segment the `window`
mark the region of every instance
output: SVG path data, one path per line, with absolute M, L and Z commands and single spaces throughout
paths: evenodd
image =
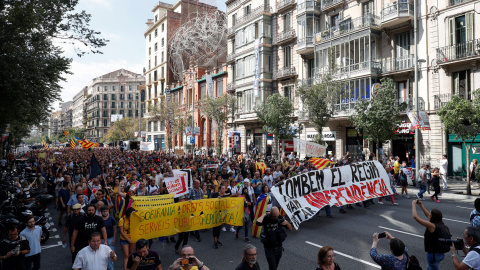
M 124 112 L 125 111 L 121 110 L 119 112 L 120 115 L 124 116 Z
M 157 66 L 157 56 L 155 56 L 154 61 L 154 66 Z
M 154 46 L 154 51 L 157 51 L 158 49 L 158 43 L 155 43 Z
M 120 100 L 124 100 L 124 94 L 120 94 Z
M 157 89 L 158 89 L 156 84 L 155 86 L 154 84 L 154 98 L 158 97 L 158 94 Z
M 164 38 L 162 38 L 161 42 L 161 46 L 164 47 Z
M 250 14 L 251 12 L 251 5 L 248 5 L 244 7 L 244 16 Z
M 156 121 L 151 123 L 153 124 L 154 127 L 153 130 L 156 131 L 158 131 L 158 122 Z
M 291 15 L 292 14 L 288 13 L 283 16 L 283 26 L 284 32 L 289 31 L 291 27 Z
M 112 102 L 111 105 L 112 110 L 113 109 L 116 108 L 115 103 L 116 102 Z M 114 114 L 113 110 L 112 113 L 113 114 Z
M 162 23 L 161 28 L 162 32 L 164 32 L 164 23 Z
M 131 110 L 132 106 L 132 102 L 129 102 L 128 104 L 128 108 L 130 108 Z
M 108 121 L 109 120 L 105 119 L 103 121 L 103 126 L 106 127 L 108 126 Z M 107 132 L 106 130 L 105 133 Z
M 183 93 L 181 90 L 179 93 L 179 100 L 175 100 L 174 102 L 179 102 L 180 105 L 183 105 Z
M 202 127 L 203 139 L 203 144 L 201 145 L 206 146 L 207 144 L 207 120 L 205 119 L 204 118 Z
M 153 122 L 148 122 L 147 124 L 148 128 L 148 132 L 151 132 L 151 123 Z
M 395 68 L 399 69 L 408 68 L 410 63 L 410 57 L 409 59 L 410 51 L 410 32 L 403 32 L 405 33 L 397 34 L 395 37 Z
M 104 104 L 103 108 L 108 108 L 108 103 L 106 102 L 104 102 Z
M 452 91 L 454 95 L 459 95 L 469 100 L 471 99 L 471 91 L 470 70 L 462 70 L 464 71 L 452 72 L 452 74 L 453 84 Z
M 114 86 L 112 86 L 112 91 L 116 91 L 116 87 Z
M 149 47 L 149 55 L 151 55 L 151 47 Z
M 124 85 L 121 85 L 120 87 L 120 91 L 123 92 L 124 92 Z
M 292 101 L 293 103 L 293 86 L 291 85 L 287 85 L 289 86 L 283 86 L 284 97 L 287 97 L 291 103 Z
M 130 92 L 128 95 L 128 99 L 131 100 L 132 98 L 132 94 Z
M 148 99 L 151 99 L 151 87 L 149 87 L 148 90 Z
M 157 81 L 158 80 L 157 76 L 157 72 L 155 69 L 154 74 L 154 81 Z M 155 96 L 156 98 L 156 93 Z
M 161 54 L 161 61 L 163 64 L 164 60 L 164 51 L 162 51 Z
M 117 111 L 113 110 L 111 112 L 112 115 L 116 114 L 116 112 Z
M 151 34 L 149 34 L 149 42 L 151 42 Z
M 108 91 L 108 86 L 104 86 L 104 91 Z
M 133 113 L 132 110 L 128 110 L 128 117 L 133 117 Z
M 132 91 L 133 88 L 132 85 L 129 85 L 129 91 Z
M 108 117 L 108 111 L 103 111 L 102 114 L 103 117 Z
M 202 99 L 206 98 L 206 83 L 204 83 L 200 85 L 200 99 Z
M 108 100 L 108 94 L 104 94 L 103 96 L 103 100 Z
M 111 100 L 116 100 L 116 95 L 115 94 L 111 94 Z
M 236 14 L 233 14 L 232 17 L 232 26 L 235 26 L 236 20 Z
M 370 0 L 370 1 L 363 3 L 362 8 L 362 13 L 364 16 L 370 14 L 375 14 L 374 7 L 375 7 L 374 2 L 374 0 Z
M 221 97 L 223 94 L 223 79 L 219 79 L 218 81 L 217 79 L 216 86 L 216 97 Z
M 449 18 L 449 44 L 454 45 L 464 43 L 473 40 L 473 26 L 474 20 L 473 13 L 465 13 L 464 15 L 452 18 Z
M 155 22 L 159 21 L 158 20 L 158 15 L 155 15 Z
M 148 68 L 150 71 L 151 67 L 151 60 L 148 60 Z
M 158 29 L 155 29 L 154 34 L 155 37 L 159 36 L 158 35 Z
M 284 67 L 286 67 L 286 68 L 291 66 L 291 56 L 292 58 L 291 51 L 291 47 L 289 46 L 287 46 L 283 48 L 284 50 L 284 55 L 283 53 L 284 61 Z

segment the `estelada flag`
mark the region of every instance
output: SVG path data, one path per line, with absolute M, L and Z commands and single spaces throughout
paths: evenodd
M 313 165 L 319 170 L 323 169 L 330 164 L 333 164 L 333 162 L 328 159 L 316 158 L 311 158 L 310 157 L 309 162 Z
M 266 164 L 263 162 L 256 162 L 255 165 L 257 170 L 260 170 L 262 175 L 266 172 L 265 171 L 267 168 Z
M 68 136 L 69 134 L 69 133 L 66 129 L 64 132 L 64 136 Z
M 74 149 L 76 145 L 74 140 L 72 137 L 70 140 L 70 149 L 73 150 Z
M 94 143 L 87 140 L 80 140 L 77 142 L 79 142 L 83 149 L 88 149 L 94 146 Z
M 42 144 L 45 149 L 48 150 L 49 150 L 49 148 L 47 144 L 44 140 L 42 140 Z
M 256 220 L 266 212 L 267 206 L 269 200 L 269 196 L 268 195 L 258 203 L 255 208 L 255 214 L 253 223 L 252 228 L 252 236 L 258 238 L 260 238 L 261 233 L 262 229 L 263 226 L 257 226 L 256 224 Z

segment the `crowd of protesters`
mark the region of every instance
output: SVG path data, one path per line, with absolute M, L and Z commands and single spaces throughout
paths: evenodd
M 178 201 L 228 197 L 243 197 L 245 209 L 243 226 L 238 227 L 223 225 L 213 228 L 213 249 L 221 247 L 221 232 L 232 231 L 237 239 L 243 228 L 245 245 L 242 262 L 236 269 L 261 269 L 256 260 L 257 248 L 251 244 L 248 236 L 253 224 L 264 227 L 264 251 L 270 269 L 281 269 L 279 265 L 283 250 L 281 237 L 283 228 L 291 231 L 292 227 L 287 218 L 279 214 L 279 205 L 273 196 L 268 196 L 267 213 L 254 220 L 255 205 L 269 194 L 273 185 L 290 177 L 316 169 L 308 160 L 300 160 L 291 154 L 278 160 L 265 160 L 255 153 L 243 153 L 229 157 L 211 155 L 198 150 L 195 156 L 179 156 L 172 153 L 157 152 L 125 151 L 115 148 L 98 148 L 92 150 L 74 149 L 58 149 L 54 151 L 34 150 L 25 155 L 39 179 L 37 184 L 56 196 L 55 205 L 60 211 L 58 226 L 64 226 L 63 244 L 70 244 L 73 269 L 88 269 L 91 262 L 91 253 L 98 250 L 102 257 L 102 264 L 108 269 L 113 269 L 113 263 L 117 258 L 114 248 L 116 239 L 120 241 L 124 269 L 162 269 L 161 262 L 156 252 L 149 249 L 153 241 L 142 239 L 133 243 L 130 233 L 130 215 L 136 211 L 130 206 L 134 196 L 147 196 L 169 194 L 163 178 L 173 177 L 173 169 L 190 169 L 193 180 L 193 186 L 187 195 L 176 199 Z M 165 238 L 166 242 L 175 242 L 174 251 L 181 257 L 170 265 L 169 269 L 210 269 L 204 263 L 194 256 L 193 248 L 188 245 L 189 234 L 198 242 L 202 241 L 199 232 L 189 232 L 185 232 Z M 388 174 L 394 194 L 378 200 L 379 205 L 385 199 L 396 205 L 395 196 L 399 195 L 395 190 L 395 186 L 402 187 L 401 195 L 409 198 L 402 169 L 406 167 L 406 163 L 401 163 L 398 157 L 386 156 L 380 161 L 384 166 Z M 402 242 L 387 233 L 386 238 L 391 240 L 390 246 L 393 254 L 390 262 L 385 262 L 385 258 L 375 252 L 379 237 L 375 235 L 371 253 L 372 259 L 381 265 L 383 269 L 407 269 L 402 266 L 406 260 L 403 256 L 405 247 Z M 420 189 L 415 204 L 421 204 L 424 192 L 430 192 L 430 185 L 435 190 L 432 199 L 438 201 L 441 175 L 436 168 L 431 171 L 428 165 L 422 165 L 419 179 Z M 333 247 L 323 247 L 318 254 L 318 269 L 340 269 L 339 265 L 334 262 Z M 430 220 L 424 221 L 414 215 L 415 219 L 433 235 L 438 227 L 431 219 L 435 213 L 434 209 L 431 214 L 424 213 Z M 348 151 L 343 157 L 338 159 L 333 155 L 326 157 L 332 161 L 331 167 L 347 165 L 354 162 Z M 90 175 L 92 153 L 94 153 L 102 172 L 93 179 Z M 355 204 L 360 207 L 367 207 L 375 202 L 371 201 Z M 388 267 L 395 259 L 402 262 L 393 268 Z M 407 162 L 415 169 L 415 158 Z M 204 169 L 207 164 L 216 164 L 215 168 Z M 273 234 L 280 239 L 269 240 L 269 234 Z M 327 216 L 331 216 L 330 206 L 326 206 Z M 122 210 L 119 204 L 120 198 L 126 207 Z M 429 259 L 429 269 L 437 269 L 431 264 Z M 39 158 L 39 153 L 46 153 L 45 157 Z M 374 154 L 367 159 L 377 160 Z M 258 167 L 257 162 L 261 162 L 266 166 Z M 345 208 L 341 207 L 340 213 L 346 213 Z M 348 204 L 347 209 L 354 207 Z

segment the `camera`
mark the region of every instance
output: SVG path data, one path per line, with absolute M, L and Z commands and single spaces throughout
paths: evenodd
M 189 265 L 193 264 L 193 258 L 185 258 L 187 259 L 182 259 L 181 263 L 182 267 L 184 265 Z
M 11 252 L 12 255 L 17 255 L 19 251 L 18 249 L 13 249 Z
M 457 240 L 452 239 L 448 239 L 438 238 L 439 243 L 440 242 L 447 243 L 454 243 L 454 246 L 456 250 L 462 250 L 464 246 L 464 242 L 463 239 L 455 239 Z
M 379 233 L 378 236 L 379 240 L 381 238 L 385 238 L 386 237 L 386 233 L 384 231 L 383 233 Z

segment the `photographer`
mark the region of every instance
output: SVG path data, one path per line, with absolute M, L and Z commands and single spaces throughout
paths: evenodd
M 408 259 L 405 254 L 407 250 L 403 242 L 396 238 L 394 238 L 389 232 L 379 233 L 373 233 L 373 240 L 372 247 L 370 253 L 371 258 L 378 264 L 380 265 L 382 270 L 393 269 L 406 269 Z M 389 246 L 392 253 L 391 255 L 382 255 L 377 253 L 377 246 L 380 238 L 385 238 L 390 240 Z
M 25 258 L 25 254 L 31 253 L 30 252 L 29 242 L 23 236 L 19 236 L 19 230 L 17 225 L 13 224 L 8 230 L 8 237 L 0 243 L 0 260 L 2 260 L 3 269 L 16 270 L 26 270 Z
M 465 242 L 461 241 L 463 253 L 467 255 L 462 262 L 459 261 L 455 252 L 455 248 L 453 242 L 450 250 L 452 254 L 452 259 L 455 269 L 457 270 L 480 269 L 480 248 L 477 247 L 480 246 L 480 229 L 470 226 L 465 229 L 464 234 L 464 241 Z M 468 249 L 466 248 L 465 243 L 471 247 Z M 457 249 L 459 248 L 457 245 Z
M 276 207 L 272 207 L 271 213 L 266 213 L 259 217 L 256 221 L 256 226 L 263 226 L 262 242 L 264 246 L 265 253 L 270 270 L 275 270 L 278 268 L 279 262 L 282 256 L 283 246 L 282 248 L 282 243 L 285 239 L 286 235 L 281 226 L 285 227 L 289 230 L 292 230 L 292 225 L 282 217 L 279 217 L 279 209 Z

